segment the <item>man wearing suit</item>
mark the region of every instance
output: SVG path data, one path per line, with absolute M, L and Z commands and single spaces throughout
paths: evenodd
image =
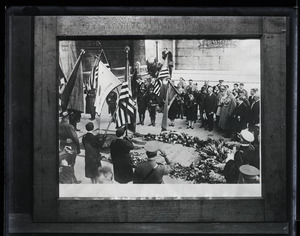
M 233 132 L 236 134 L 247 128 L 247 127 L 248 108 L 244 101 L 242 97 L 238 97 L 237 100 L 237 105 L 235 109 L 232 114 L 233 122 Z
M 257 88 L 252 88 L 250 91 L 250 95 L 248 100 L 250 105 L 250 107 L 251 107 L 254 101 L 254 99 L 253 99 L 255 95 L 258 90 Z
M 111 142 L 110 149 L 111 156 L 113 164 L 114 176 L 115 180 L 119 183 L 127 183 L 132 181 L 133 179 L 133 174 L 132 163 L 130 153 L 130 151 L 134 149 L 133 143 L 124 135 L 125 133 L 125 129 L 123 128 L 119 128 L 116 132 L 117 139 Z
M 249 130 L 252 131 L 255 129 L 255 125 L 259 124 L 260 122 L 260 97 L 256 94 L 253 98 L 254 102 L 252 104 L 250 108 L 249 117 Z
M 172 52 L 170 52 L 166 47 L 162 53 L 162 57 L 164 61 L 167 57 L 168 55 L 168 64 L 170 76 L 171 79 L 172 77 L 172 71 L 174 63 L 173 62 L 173 57 Z
M 218 102 L 218 100 L 216 96 L 213 92 L 213 89 L 210 85 L 207 90 L 208 92 L 207 96 L 205 97 L 204 104 L 204 108 L 203 113 L 205 113 L 207 117 L 208 121 L 208 127 L 209 131 L 211 131 L 213 130 L 214 118 L 213 118 L 215 113 L 216 113 Z

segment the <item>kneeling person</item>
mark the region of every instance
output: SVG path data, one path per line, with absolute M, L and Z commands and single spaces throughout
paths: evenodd
M 158 147 L 157 143 L 155 141 L 151 141 L 147 143 L 146 144 L 144 148 L 146 150 L 146 154 L 148 158 L 148 160 L 137 165 L 137 166 L 134 173 L 133 179 L 133 183 L 140 184 L 162 184 L 163 182 L 163 176 L 169 174 L 172 170 L 171 166 L 172 162 L 168 159 L 164 151 L 160 150 Z M 162 157 L 163 156 L 164 157 L 166 164 L 164 164 L 156 162 L 157 152 L 160 151 Z

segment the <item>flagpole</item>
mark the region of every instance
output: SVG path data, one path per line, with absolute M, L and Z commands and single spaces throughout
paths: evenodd
M 129 78 L 127 78 L 129 73 L 128 57 L 130 49 L 130 47 L 128 46 L 125 47 L 126 57 L 126 70 L 125 81 L 129 82 L 128 81 Z M 126 120 L 125 118 L 125 120 L 126 124 L 125 122 L 126 132 L 126 138 L 128 135 L 128 119 L 127 121 L 128 117 L 128 111 L 127 113 L 128 107 L 128 98 L 129 100 L 128 96 L 126 99 L 127 99 L 125 113 Z M 129 88 L 129 83 L 128 85 L 128 90 Z

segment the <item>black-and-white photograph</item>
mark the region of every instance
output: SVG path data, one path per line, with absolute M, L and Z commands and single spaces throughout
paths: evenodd
M 111 40 L 95 40 L 59 41 L 59 168 L 60 197 L 150 197 L 261 196 L 260 159 L 260 40 L 156 39 L 130 40 L 123 39 Z M 149 184 L 155 185 L 149 190 Z M 127 191 L 128 185 L 131 190 Z

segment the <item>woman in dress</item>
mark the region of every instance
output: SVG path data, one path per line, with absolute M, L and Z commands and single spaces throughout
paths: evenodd
M 92 122 L 90 122 L 86 124 L 87 135 L 86 133 L 82 138 L 82 142 L 85 149 L 85 177 L 91 179 L 92 184 L 96 184 L 97 171 L 100 166 L 101 168 L 101 156 L 99 151 L 100 149 L 103 145 L 105 141 L 105 136 L 101 141 L 99 135 L 95 135 L 91 132 L 94 128 L 94 126 Z
M 191 93 L 190 93 L 187 98 L 187 102 L 186 107 L 187 111 L 186 115 L 187 115 L 188 124 L 187 129 L 191 128 L 192 130 L 194 127 L 194 122 L 197 118 L 197 102 L 193 94 Z
M 226 91 L 222 93 L 222 96 L 220 100 L 220 113 L 219 126 L 223 131 L 225 133 L 225 137 L 228 138 L 230 137 L 231 133 L 231 116 L 236 107 L 236 102 L 234 97 L 230 91 Z

